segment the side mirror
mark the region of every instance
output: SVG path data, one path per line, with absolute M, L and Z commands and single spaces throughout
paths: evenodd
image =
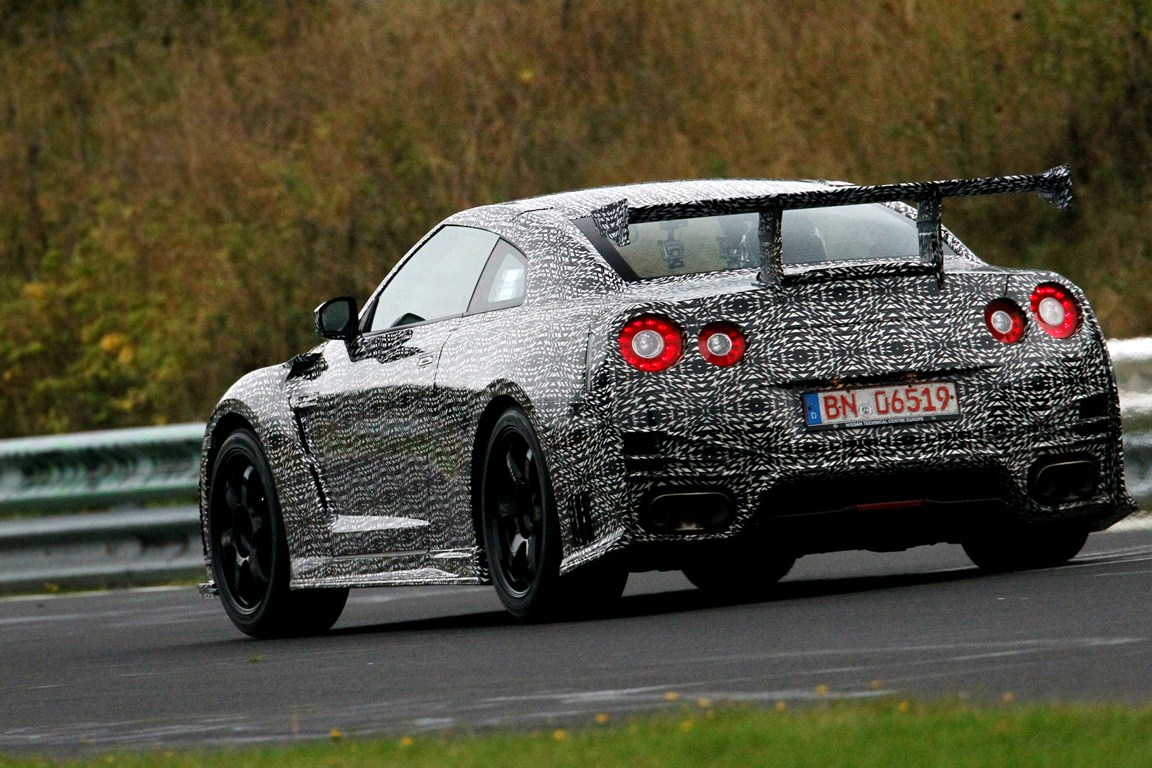
M 358 316 L 355 298 L 346 296 L 331 299 L 323 303 L 315 309 L 315 327 L 318 334 L 325 339 L 351 341 L 358 335 L 357 322 Z

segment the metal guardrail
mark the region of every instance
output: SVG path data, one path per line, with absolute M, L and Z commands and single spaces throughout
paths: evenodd
M 196 498 L 200 453 L 204 430 L 203 423 L 72 434 L 0 441 L 0 513 L 90 509 L 178 498 L 185 501 Z
M 1108 344 L 1119 387 L 1124 437 L 1125 477 L 1129 492 L 1140 505 L 1142 515 L 1152 511 L 1152 337 L 1112 340 Z
M 178 507 L 113 511 L 89 514 L 57 515 L 0 522 L 0 591 L 40 591 L 66 586 L 125 586 L 177 579 L 193 579 L 204 573 L 197 505 L 184 505 Z
M 203 424 L 179 425 L 0 441 L 0 514 L 38 513 L 36 517 L 0 520 L 0 590 L 41 589 L 46 585 L 132 584 L 161 579 L 196 578 L 202 574 L 203 560 L 196 503 Z M 1121 392 L 1127 485 L 1143 509 L 1152 511 L 1152 337 L 1108 342 Z M 150 506 L 160 502 L 170 502 L 173 506 Z M 72 514 L 41 514 L 64 511 Z
M 17 515 L 35 512 L 37 516 L 0 521 L 0 590 L 32 590 L 51 585 L 125 585 L 177 578 L 196 578 L 203 568 L 197 501 L 203 423 L 107 431 L 0 441 L 0 514 Z

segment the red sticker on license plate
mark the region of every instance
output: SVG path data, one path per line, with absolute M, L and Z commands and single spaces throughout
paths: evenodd
M 807 427 L 818 428 L 914 421 L 924 421 L 958 417 L 960 412 L 956 386 L 950 382 L 934 382 L 907 385 L 824 391 L 805 393 L 802 397 Z

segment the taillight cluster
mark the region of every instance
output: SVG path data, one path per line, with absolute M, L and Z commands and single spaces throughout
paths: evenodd
M 679 326 L 667 318 L 657 315 L 642 315 L 630 321 L 621 329 L 618 340 L 621 355 L 629 365 L 643 371 L 656 372 L 669 368 L 681 358 L 684 350 L 684 336 Z M 747 346 L 742 332 L 733 323 L 715 322 L 702 327 L 698 338 L 697 349 L 706 361 L 719 367 L 727 367 L 740 361 Z
M 1055 283 L 1040 284 L 1033 292 L 1030 301 L 1031 310 L 1041 328 L 1050 335 L 1056 338 L 1068 338 L 1079 329 L 1081 321 L 1081 312 L 1078 303 L 1067 289 Z
M 671 320 L 655 315 L 645 315 L 632 320 L 625 325 L 619 334 L 619 346 L 624 359 L 635 368 L 645 371 L 660 371 L 668 368 L 677 362 L 681 356 L 683 345 L 681 331 Z
M 1017 343 L 1023 336 L 1026 325 L 1026 318 L 1024 312 L 1016 303 L 1006 299 L 998 299 L 991 302 L 985 307 L 984 315 L 986 324 L 993 337 L 1002 342 L 1008 344 Z
M 1069 289 L 1056 283 L 1045 283 L 1036 287 L 1030 297 L 1029 306 L 1033 319 L 1042 330 L 1054 338 L 1063 339 L 1072 336 L 1081 326 L 1083 313 L 1078 302 Z M 1027 316 L 1024 310 L 1014 302 L 1004 297 L 992 301 L 985 307 L 984 314 L 985 323 L 992 336 L 999 341 L 1009 345 L 1022 340 L 1026 330 Z
M 698 348 L 701 354 L 708 362 L 720 367 L 727 367 L 739 361 L 743 356 L 746 344 L 743 334 L 737 327 L 729 323 L 717 322 L 705 326 L 701 331 L 698 341 Z

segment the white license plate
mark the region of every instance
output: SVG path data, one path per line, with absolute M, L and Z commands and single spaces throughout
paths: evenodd
M 929 382 L 907 385 L 839 390 L 817 391 L 803 394 L 802 399 L 807 427 L 813 429 L 854 425 L 933 420 L 958 417 L 960 413 L 956 385 L 950 382 Z

